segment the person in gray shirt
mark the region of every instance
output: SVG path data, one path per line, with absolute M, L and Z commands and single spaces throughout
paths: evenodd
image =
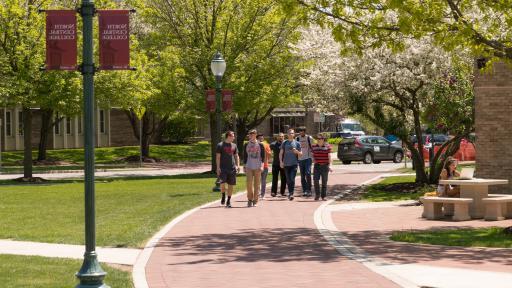
M 281 148 L 280 155 L 281 167 L 284 168 L 286 176 L 288 189 L 289 193 L 288 197 L 290 201 L 294 199 L 295 177 L 296 177 L 298 162 L 298 157 L 302 156 L 301 147 L 299 142 L 294 139 L 295 135 L 294 129 L 288 129 L 288 139 L 282 143 Z
M 312 160 L 312 148 L 313 140 L 311 136 L 306 134 L 306 127 L 300 127 L 299 129 L 300 135 L 296 139 L 300 144 L 301 148 L 302 156 L 299 156 L 299 165 L 301 180 L 301 184 L 303 192 L 303 197 L 308 197 L 312 195 L 312 178 L 311 174 Z
M 263 170 L 264 163 L 266 155 L 265 150 L 263 144 L 257 141 L 257 131 L 253 129 L 254 130 L 249 131 L 249 142 L 244 145 L 244 169 L 246 174 L 247 184 L 247 195 L 248 201 L 247 206 L 249 207 L 253 206 L 253 207 L 257 206 L 259 198 L 261 179 L 261 174 Z

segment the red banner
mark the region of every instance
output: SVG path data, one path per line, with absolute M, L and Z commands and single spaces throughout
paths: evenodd
M 232 111 L 233 97 L 233 91 L 231 90 L 227 90 L 227 89 L 222 91 L 222 110 L 226 112 L 230 112 Z
M 99 16 L 100 42 L 100 69 L 105 70 L 126 70 L 130 69 L 130 59 L 129 38 L 130 36 L 129 21 L 130 10 L 102 10 L 98 12 Z
M 208 89 L 206 92 L 206 111 L 209 112 L 215 112 L 216 108 L 216 97 L 215 90 L 213 89 Z
M 77 47 L 76 26 L 77 22 L 76 11 L 72 10 L 48 10 L 46 13 L 46 70 L 76 70 L 77 66 Z

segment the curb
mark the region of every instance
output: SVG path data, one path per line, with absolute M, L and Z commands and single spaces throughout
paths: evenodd
M 338 253 L 352 260 L 359 262 L 370 270 L 388 279 L 398 285 L 405 288 L 418 288 L 417 285 L 387 270 L 386 267 L 391 264 L 374 259 L 356 246 L 345 236 L 337 228 L 332 221 L 331 212 L 326 208 L 336 200 L 329 200 L 316 209 L 314 213 L 314 222 L 320 234 L 325 238 L 328 243 L 336 249 Z M 382 174 L 360 184 L 360 185 L 366 185 L 378 179 L 382 178 Z

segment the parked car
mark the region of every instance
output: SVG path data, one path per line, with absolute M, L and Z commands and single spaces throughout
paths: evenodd
M 377 136 L 363 136 L 350 139 L 346 139 L 338 144 L 338 159 L 344 164 L 351 164 L 352 161 L 362 161 L 366 164 L 372 164 L 370 163 L 378 164 L 384 160 L 391 160 L 396 163 L 401 163 L 404 156 L 404 152 L 401 146 L 396 144 L 392 143 L 383 137 Z
M 432 143 L 437 144 L 441 144 L 446 142 L 450 139 L 447 135 L 443 134 L 434 134 L 433 136 L 430 134 L 423 134 L 422 137 L 423 141 L 423 145 L 428 148 L 431 147 Z M 415 135 L 411 136 L 411 142 L 416 145 L 418 141 L 417 142 L 417 137 L 418 136 Z
M 342 139 L 349 138 L 353 138 L 353 137 L 352 133 L 348 132 L 334 132 L 330 133 L 330 138 L 344 138 Z

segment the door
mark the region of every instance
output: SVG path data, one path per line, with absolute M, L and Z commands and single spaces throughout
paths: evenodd
M 379 155 L 379 159 L 386 159 L 384 160 L 392 159 L 392 155 L 390 155 L 391 151 L 391 144 L 389 141 L 382 137 L 378 137 L 377 140 L 377 144 L 378 142 L 380 152 Z

